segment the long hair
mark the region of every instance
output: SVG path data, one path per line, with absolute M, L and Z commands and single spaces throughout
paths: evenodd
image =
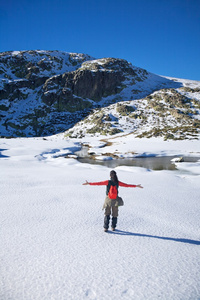
M 113 169 L 110 173 L 111 180 L 116 184 L 118 184 L 118 178 L 116 173 Z

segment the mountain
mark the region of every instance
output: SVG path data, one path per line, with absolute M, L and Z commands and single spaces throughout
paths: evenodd
M 22 51 L 4 52 L 0 54 L 0 136 L 44 136 L 64 132 L 67 137 L 82 137 L 86 135 L 102 135 L 127 134 L 132 133 L 138 137 L 162 136 L 166 139 L 173 139 L 198 138 L 200 125 L 200 82 L 194 81 L 168 78 L 150 73 L 143 69 L 132 65 L 124 59 L 110 58 L 95 59 L 89 55 L 56 51 Z

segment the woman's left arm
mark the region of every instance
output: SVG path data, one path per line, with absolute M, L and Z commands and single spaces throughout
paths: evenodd
M 89 185 L 89 183 L 86 179 L 86 182 L 81 185 Z
M 86 179 L 86 182 L 81 185 L 108 185 L 108 180 L 99 182 L 88 182 Z

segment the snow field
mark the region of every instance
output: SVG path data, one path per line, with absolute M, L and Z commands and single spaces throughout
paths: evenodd
M 1 140 L 2 155 L 0 159 L 1 169 L 0 187 L 1 193 L 0 203 L 1 207 L 0 264 L 0 300 L 26 300 L 107 299 L 174 299 L 200 299 L 199 273 L 200 269 L 199 257 L 200 253 L 199 216 L 199 175 L 185 174 L 166 171 L 150 171 L 142 168 L 126 167 L 117 167 L 116 171 L 121 181 L 129 183 L 142 184 L 144 189 L 120 187 L 120 193 L 126 205 L 119 208 L 118 228 L 115 232 L 103 233 L 103 215 L 102 207 L 105 195 L 105 186 L 82 186 L 85 181 L 99 181 L 108 179 L 110 169 L 102 166 L 82 164 L 73 159 L 53 158 L 56 154 L 70 151 L 79 145 L 62 140 L 22 139 Z

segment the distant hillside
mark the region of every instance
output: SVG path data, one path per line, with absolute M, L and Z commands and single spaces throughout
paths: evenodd
M 169 88 L 159 90 L 139 100 L 122 101 L 116 104 L 109 105 L 106 107 L 97 109 L 83 120 L 78 123 L 72 128 L 66 132 L 66 136 L 78 138 L 81 138 L 88 135 L 98 136 L 103 135 L 103 136 L 119 134 L 128 134 L 132 133 L 136 137 L 164 137 L 165 140 L 174 139 L 172 140 L 194 139 L 198 139 L 200 130 L 200 88 L 194 88 L 182 87 L 177 89 Z
M 81 137 L 87 135 L 112 135 L 120 133 L 134 133 L 137 137 L 163 136 L 167 139 L 173 138 L 198 138 L 200 125 L 200 82 L 170 79 L 150 73 L 143 69 L 134 66 L 122 59 L 110 58 L 95 59 L 85 54 L 69 53 L 57 51 L 16 51 L 12 52 L 5 52 L 0 54 L 0 136 L 44 136 L 66 131 L 66 136 L 75 137 Z

